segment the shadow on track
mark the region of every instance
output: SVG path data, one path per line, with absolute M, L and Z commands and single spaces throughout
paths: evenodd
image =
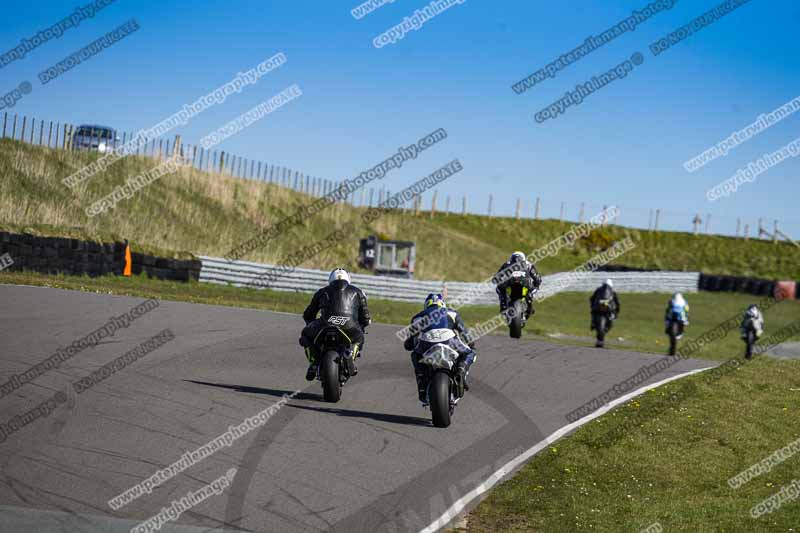
M 430 427 L 431 423 L 429 419 L 417 417 L 343 409 L 323 407 L 302 406 L 289 404 L 290 407 L 332 414 L 345 417 L 369 418 L 373 420 L 406 425 L 423 426 Z M 193 380 L 183 380 L 185 381 L 201 385 L 228 389 L 248 393 L 282 397 L 286 395 L 291 395 L 293 391 L 278 389 L 208 382 Z M 306 392 L 302 392 L 295 395 L 292 399 L 299 400 L 324 401 L 321 395 Z
M 192 380 L 183 380 L 196 384 L 233 390 L 240 392 L 273 396 L 281 398 L 285 395 L 291 395 L 296 391 L 269 388 L 265 388 L 250 386 L 216 383 Z M 292 399 L 301 400 L 323 401 L 322 395 L 305 392 L 301 392 L 294 395 Z
M 347 417 L 365 418 L 380 421 L 398 424 L 431 427 L 431 419 L 402 415 L 396 415 L 384 413 L 380 413 L 324 407 L 304 406 L 290 404 L 287 406 L 297 409 L 307 410 L 333 414 L 340 416 Z

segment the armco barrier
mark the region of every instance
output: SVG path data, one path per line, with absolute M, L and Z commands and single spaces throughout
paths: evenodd
M 652 292 L 697 292 L 700 273 L 684 272 L 591 272 L 578 275 L 570 272 L 544 276 L 541 291 L 543 297 L 566 291 L 591 292 L 606 279 L 612 279 L 616 290 L 621 293 Z M 272 290 L 311 293 L 327 284 L 329 271 L 298 268 L 267 281 L 258 279 L 273 265 L 244 261 L 231 261 L 221 258 L 201 256 L 202 267 L 199 280 L 205 282 L 255 288 L 268 288 Z M 442 292 L 446 286 L 448 299 L 457 299 L 466 294 L 478 294 L 471 304 L 497 305 L 497 297 L 493 288 L 481 290 L 481 284 L 464 282 L 421 281 L 372 275 L 352 274 L 352 282 L 362 288 L 369 297 L 398 301 L 419 302 L 430 292 Z

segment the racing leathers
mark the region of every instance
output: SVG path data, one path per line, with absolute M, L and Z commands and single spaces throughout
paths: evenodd
M 746 340 L 747 334 L 748 323 L 752 321 L 752 327 L 753 327 L 756 339 L 760 338 L 764 331 L 765 323 L 763 315 L 756 305 L 751 305 L 745 312 L 740 327 L 741 337 Z
M 526 260 L 524 261 L 516 261 L 508 260 L 502 265 L 492 280 L 496 283 L 496 291 L 499 298 L 500 308 L 501 312 L 505 311 L 510 304 L 507 291 L 513 282 L 515 282 L 514 272 L 524 272 L 524 277 L 521 281 L 524 287 L 528 289 L 525 295 L 525 299 L 527 306 L 525 317 L 526 320 L 535 312 L 533 308 L 533 298 L 534 294 L 541 284 L 542 278 L 534 265 Z
M 684 332 L 685 326 L 689 324 L 688 316 L 689 306 L 685 299 L 681 298 L 673 298 L 669 301 L 665 311 L 665 333 L 669 335 L 670 334 L 669 329 L 671 321 L 676 319 L 679 326 L 677 338 L 681 338 Z
M 605 313 L 608 317 L 607 327 L 609 331 L 620 312 L 621 306 L 616 292 L 609 284 L 605 283 L 594 291 L 590 298 L 590 307 L 591 319 L 590 330 L 596 329 L 597 319 Z
M 420 339 L 425 332 L 437 329 L 446 329 L 453 330 L 457 335 L 443 342 L 457 352 L 459 356 L 454 367 L 456 379 L 468 390 L 467 379 L 468 373 L 477 356 L 474 350 L 474 344 L 470 339 L 469 332 L 460 316 L 455 310 L 434 306 L 429 306 L 411 319 L 411 334 L 404 340 L 404 348 L 411 352 L 411 361 L 414 369 L 418 390 L 419 400 L 424 404 L 428 404 L 427 393 L 429 375 L 427 367 L 419 362 L 424 353 L 434 344 Z
M 315 344 L 315 338 L 327 324 L 335 325 L 344 332 L 355 346 L 353 357 L 360 356 L 364 346 L 364 330 L 371 322 L 366 297 L 361 289 L 342 280 L 337 280 L 322 288 L 317 291 L 303 314 L 306 325 L 301 334 L 300 344 L 304 347 L 309 364 L 314 365 L 318 363 L 318 350 Z M 349 361 L 348 366 L 353 363 L 350 374 L 354 376 L 357 372 L 353 361 Z

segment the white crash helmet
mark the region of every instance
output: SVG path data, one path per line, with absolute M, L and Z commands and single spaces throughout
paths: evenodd
M 675 292 L 672 297 L 672 301 L 674 304 L 681 305 L 685 305 L 686 303 L 685 299 L 684 298 L 680 292 Z
M 612 279 L 609 278 L 605 280 L 604 284 L 610 287 L 611 288 L 613 288 L 613 283 Z
M 349 284 L 351 281 L 350 276 L 346 270 L 339 268 L 337 268 L 330 273 L 329 278 L 329 284 L 339 280 L 343 280 Z
M 509 261 L 514 263 L 515 259 L 516 259 L 524 263 L 526 260 L 526 256 L 523 252 L 519 251 L 516 251 L 511 254 Z

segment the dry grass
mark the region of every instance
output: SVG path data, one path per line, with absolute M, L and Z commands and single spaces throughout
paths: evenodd
M 134 156 L 123 159 L 71 191 L 60 180 L 98 158 L 98 154 L 48 149 L 2 138 L 0 150 L 0 225 L 13 228 L 32 228 L 40 233 L 63 234 L 80 230 L 81 235 L 115 235 L 150 249 L 179 250 L 220 257 L 304 204 L 314 201 L 312 197 L 277 185 L 187 169 L 165 176 L 103 215 L 88 217 L 83 210 L 127 180 L 159 164 L 154 159 Z M 298 248 L 327 236 L 334 228 L 355 227 L 348 240 L 305 261 L 301 266 L 312 268 L 329 268 L 343 265 L 356 270 L 358 239 L 374 233 L 417 243 L 417 278 L 425 279 L 474 280 L 488 278 L 515 248 L 529 252 L 566 232 L 573 224 L 551 220 L 540 221 L 439 214 L 433 220 L 426 211 L 416 215 L 406 210 L 387 214 L 367 227 L 360 220 L 363 209 L 337 203 L 243 258 L 261 262 L 278 262 Z M 617 226 L 602 228 L 602 238 L 612 242 L 630 235 L 638 246 L 618 261 L 631 266 L 757 276 L 784 279 L 800 279 L 800 250 L 790 245 L 715 236 L 692 236 L 686 233 L 641 231 Z M 585 261 L 598 251 L 589 243 L 581 243 L 541 262 L 543 272 L 566 271 Z

